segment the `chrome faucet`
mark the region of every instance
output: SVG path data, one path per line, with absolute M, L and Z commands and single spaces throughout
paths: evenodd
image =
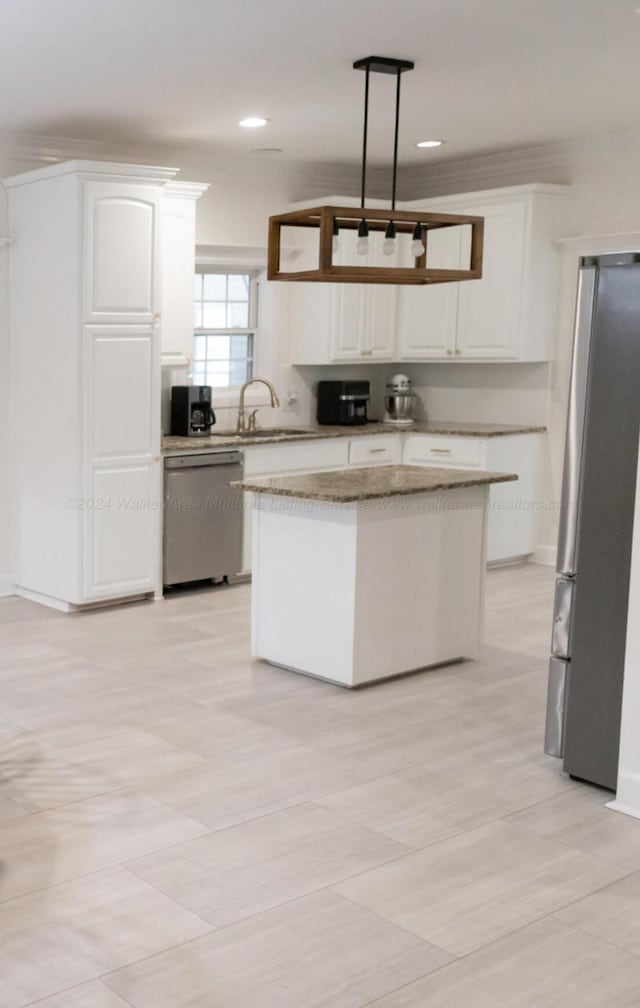
M 266 385 L 269 390 L 271 398 L 271 407 L 275 408 L 279 407 L 280 403 L 274 387 L 268 379 L 257 377 L 249 380 L 242 385 L 240 392 L 239 406 L 236 430 L 238 434 L 250 432 L 256 430 L 256 419 L 257 409 L 253 409 L 248 418 L 245 418 L 244 400 L 247 387 L 254 383 L 261 383 Z

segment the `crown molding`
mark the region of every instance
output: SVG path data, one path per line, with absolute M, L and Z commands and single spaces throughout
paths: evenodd
M 458 160 L 442 161 L 429 167 L 423 166 L 404 167 L 399 175 L 399 195 L 402 200 L 417 199 L 479 189 L 487 189 L 507 185 L 541 182 L 568 184 L 576 154 L 576 145 L 567 143 L 509 151 Z
M 628 131 L 610 134 L 576 138 L 570 140 L 465 158 L 438 161 L 429 166 L 407 166 L 399 171 L 398 195 L 400 199 L 411 200 L 474 190 L 539 182 L 557 184 L 570 184 L 577 164 L 593 157 L 614 156 L 616 150 L 640 149 L 640 131 Z
M 361 174 L 361 166 L 350 163 L 315 163 L 297 162 L 290 165 L 291 202 L 298 202 L 323 197 L 329 192 L 336 192 L 345 197 L 360 198 Z M 368 166 L 366 191 L 367 203 L 372 199 L 389 199 L 391 190 L 391 170 Z
M 182 198 L 190 198 L 196 200 L 200 198 L 210 187 L 210 183 L 197 183 L 171 179 L 165 184 L 164 189 L 165 194 L 169 196 L 174 196 Z
M 123 144 L 74 138 L 0 132 L 0 169 L 3 175 L 12 175 L 68 161 L 115 162 L 125 164 L 152 165 L 172 163 L 176 155 L 176 149 L 165 145 L 139 144 Z
M 174 176 L 180 169 L 106 161 L 83 160 L 68 160 L 4 178 L 3 183 L 7 190 L 51 178 L 72 174 L 78 174 L 85 178 L 100 179 L 105 176 L 114 177 L 129 181 L 141 181 L 163 185 Z

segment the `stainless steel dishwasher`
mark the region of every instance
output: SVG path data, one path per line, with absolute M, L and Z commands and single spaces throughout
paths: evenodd
M 226 451 L 207 453 L 201 451 L 196 454 L 167 457 L 164 464 L 164 507 L 163 584 L 170 585 L 206 579 L 233 578 L 241 570 L 243 514 L 243 494 L 229 486 L 230 482 L 242 478 L 242 454 L 238 451 Z

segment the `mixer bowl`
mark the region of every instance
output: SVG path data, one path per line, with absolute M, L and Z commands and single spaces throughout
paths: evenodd
M 414 405 L 415 395 L 411 394 L 407 395 L 400 394 L 394 395 L 385 395 L 384 401 L 385 407 L 389 421 L 399 423 L 409 423 L 413 422 L 412 413 Z

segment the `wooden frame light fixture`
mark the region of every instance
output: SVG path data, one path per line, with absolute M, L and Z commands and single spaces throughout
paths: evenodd
M 360 207 L 322 206 L 283 213 L 269 218 L 267 276 L 269 280 L 316 282 L 404 284 L 420 285 L 478 279 L 482 276 L 483 218 L 476 216 L 416 211 L 396 210 L 397 157 L 401 74 L 415 67 L 411 61 L 372 56 L 355 62 L 354 69 L 365 70 L 365 104 Z M 391 209 L 387 210 L 365 208 L 369 83 L 370 72 L 396 75 L 396 104 Z M 387 251 L 393 253 L 396 235 L 412 235 L 411 254 L 414 266 L 342 265 L 334 264 L 333 257 L 340 230 L 356 230 L 359 236 L 358 251 L 364 255 L 368 249 L 368 232 L 383 232 Z M 471 230 L 469 265 L 467 269 L 447 269 L 428 266 L 428 236 L 430 231 L 441 228 L 469 226 Z M 318 269 L 282 272 L 281 267 L 281 231 L 283 227 L 319 229 Z

